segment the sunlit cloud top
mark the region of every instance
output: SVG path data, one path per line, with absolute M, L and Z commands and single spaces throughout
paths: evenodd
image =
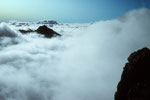
M 142 7 L 146 8 L 150 8 L 150 0 L 0 0 L 0 21 L 17 20 L 30 21 L 34 21 L 46 19 L 51 19 L 56 20 L 60 22 L 92 22 L 94 21 L 111 19 L 118 17 L 131 10 L 134 9 L 142 8 Z

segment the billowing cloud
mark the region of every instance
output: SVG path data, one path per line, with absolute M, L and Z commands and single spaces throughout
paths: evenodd
M 11 44 L 6 46 L 5 45 L 1 46 L 0 59 L 0 99 L 3 100 L 113 100 L 113 96 L 116 90 L 116 86 L 120 78 L 122 70 L 127 58 L 131 52 L 144 47 L 150 47 L 150 10 L 146 9 L 140 9 L 132 11 L 117 19 L 97 22 L 86 27 L 84 29 L 79 27 L 78 29 L 74 30 L 70 33 L 64 33 L 68 31 L 67 27 L 62 28 L 63 32 L 63 37 L 50 39 L 43 38 L 35 34 L 23 35 L 16 31 L 13 31 L 6 26 L 4 27 L 0 26 L 0 32 L 2 41 L 1 44 Z M 14 40 L 18 43 L 12 44 L 11 40 Z

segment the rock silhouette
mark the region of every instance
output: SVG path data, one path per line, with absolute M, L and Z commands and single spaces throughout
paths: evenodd
M 144 48 L 140 50 L 131 54 L 128 59 L 128 62 L 125 66 L 122 74 L 121 79 L 117 87 L 117 92 L 115 94 L 115 100 L 150 100 L 150 50 L 148 48 Z
M 49 28 L 45 25 L 38 27 L 38 29 L 36 30 L 30 30 L 32 29 L 24 30 L 19 30 L 22 34 L 26 34 L 32 32 L 38 32 L 36 33 L 41 34 L 48 38 L 54 37 L 57 36 L 61 36 L 61 35 Z
M 31 29 L 25 30 L 20 29 L 19 31 L 23 34 L 25 34 L 31 32 L 36 32 L 32 30 Z
M 44 25 L 42 26 L 41 26 L 36 30 L 34 30 L 38 33 L 42 34 L 46 37 L 50 38 L 56 36 L 62 36 L 51 29 Z

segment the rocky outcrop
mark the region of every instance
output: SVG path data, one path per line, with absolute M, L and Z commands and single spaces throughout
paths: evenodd
M 31 32 L 35 32 L 35 31 L 30 29 L 26 30 L 24 30 L 20 29 L 19 31 L 23 34 L 25 34 Z
M 131 54 L 128 59 L 128 62 L 125 66 L 122 74 L 121 79 L 117 87 L 117 92 L 115 94 L 115 100 L 150 100 L 150 50 L 148 48 L 144 48 L 140 50 Z
M 50 38 L 56 36 L 62 36 L 51 29 L 44 25 L 42 26 L 40 26 L 36 31 L 35 29 L 36 32 L 41 34 L 45 36 L 46 37 Z
M 26 34 L 32 32 L 38 32 L 36 33 L 41 34 L 48 38 L 54 37 L 57 36 L 61 36 L 61 35 L 49 28 L 45 25 L 38 27 L 38 29 L 36 30 L 30 30 L 32 29 L 24 30 L 19 30 L 22 34 Z

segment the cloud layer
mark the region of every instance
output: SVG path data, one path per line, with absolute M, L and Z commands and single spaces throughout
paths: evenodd
M 116 86 L 120 78 L 122 70 L 127 58 L 131 52 L 144 47 L 150 47 L 150 10 L 146 9 L 141 9 L 132 11 L 117 19 L 105 21 L 96 22 L 83 29 L 79 27 L 79 28 L 75 30 L 70 33 L 64 33 L 69 31 L 67 28 L 62 28 L 64 36 L 60 38 L 46 39 L 41 37 L 35 34 L 22 35 L 13 28 L 8 28 L 11 26 L 4 25 L 0 25 L 0 91 L 0 99 L 3 100 L 113 100 L 113 96 L 116 90 Z

